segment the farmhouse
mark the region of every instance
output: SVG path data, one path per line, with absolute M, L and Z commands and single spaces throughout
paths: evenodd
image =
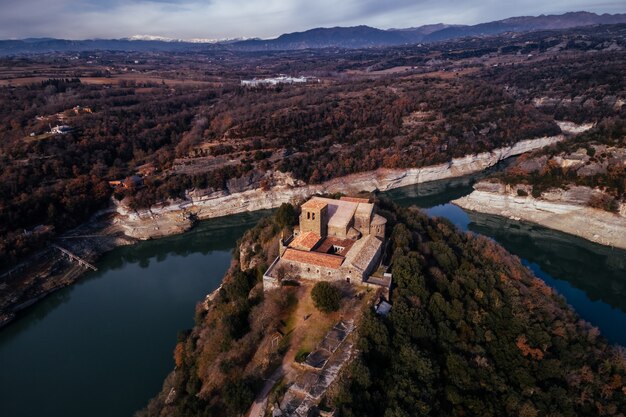
M 384 244 L 386 219 L 376 213 L 376 206 L 367 199 L 343 197 L 339 200 L 319 197 L 313 197 L 302 205 L 299 224 L 289 238 L 280 240 L 279 255 L 264 275 L 264 289 L 276 288 L 285 277 L 310 280 L 341 281 L 357 284 L 389 286 L 391 280 L 370 277 L 371 273 L 376 270 L 380 262 Z

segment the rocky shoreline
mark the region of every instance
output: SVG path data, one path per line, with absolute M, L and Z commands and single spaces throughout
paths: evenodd
M 419 168 L 399 169 L 383 169 L 355 174 L 333 179 L 323 183 L 308 185 L 284 173 L 268 171 L 264 176 L 252 179 L 243 184 L 235 184 L 225 191 L 197 190 L 188 193 L 186 200 L 175 202 L 146 210 L 130 211 L 121 204 L 117 206 L 116 223 L 124 229 L 126 235 L 142 240 L 156 238 L 186 231 L 192 226 L 195 220 L 203 220 L 246 212 L 275 208 L 284 203 L 302 200 L 313 194 L 332 193 L 357 193 L 361 191 L 384 191 L 416 184 L 464 176 L 482 171 L 495 165 L 504 159 L 557 143 L 566 137 L 562 135 L 520 141 L 511 146 L 496 149 L 491 152 L 486 152 L 453 159 L 447 163 Z M 273 185 L 267 189 L 263 188 L 263 183 Z
M 467 210 L 510 218 L 517 221 L 522 220 L 580 237 L 599 244 L 617 248 L 626 249 L 626 203 L 622 203 L 617 213 L 610 212 L 590 207 L 586 204 L 592 194 L 601 192 L 585 187 L 571 187 L 567 190 L 553 189 L 543 193 L 539 198 L 533 198 L 527 186 L 520 185 L 512 186 L 492 182 L 482 181 L 474 185 L 474 192 L 451 203 Z M 525 195 L 519 195 L 518 190 L 522 190 Z
M 464 176 L 482 171 L 495 165 L 504 159 L 553 144 L 565 139 L 564 135 L 519 141 L 513 145 L 478 154 L 453 159 L 447 163 L 419 168 L 399 169 L 381 169 L 336 178 L 321 184 L 308 185 L 286 174 L 278 172 L 268 172 L 263 176 L 242 184 L 235 184 L 226 191 L 194 190 L 187 193 L 187 199 L 144 210 L 132 211 L 117 202 L 114 209 L 99 213 L 89 222 L 62 237 L 71 250 L 93 263 L 104 253 L 120 246 L 131 244 L 135 241 L 161 238 L 185 232 L 192 228 L 196 221 L 242 213 L 275 208 L 286 202 L 296 202 L 316 193 L 356 193 L 362 191 L 385 191 L 415 184 Z M 28 258 L 16 267 L 0 276 L 0 328 L 12 321 L 18 312 L 55 291 L 76 282 L 86 269 L 71 263 L 50 249 L 46 249 Z M 98 235 L 97 237 L 79 238 L 83 235 Z M 266 190 L 262 184 L 273 184 Z
M 70 261 L 58 250 L 51 246 L 30 256 L 13 268 L 0 275 L 0 328 L 10 323 L 18 313 L 54 292 L 75 283 L 88 270 Z M 113 213 L 103 212 L 94 216 L 91 221 L 65 234 L 54 242 L 89 262 L 94 263 L 103 254 L 117 247 L 135 243 L 137 240 L 124 235 L 121 229 L 112 223 Z

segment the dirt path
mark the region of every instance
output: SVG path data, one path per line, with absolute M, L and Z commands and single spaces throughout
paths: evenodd
M 265 383 L 261 391 L 256 398 L 248 413 L 248 417 L 263 417 L 267 408 L 268 396 L 273 388 L 287 373 L 291 371 L 291 366 L 284 360 Z

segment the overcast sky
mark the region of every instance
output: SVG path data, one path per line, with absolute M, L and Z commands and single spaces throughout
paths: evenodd
M 155 35 L 185 39 L 194 38 L 273 37 L 284 33 L 304 30 L 316 27 L 345 26 L 364 24 L 380 28 L 411 27 L 440 22 L 462 24 L 472 24 L 521 15 L 553 14 L 583 10 L 600 13 L 626 13 L 626 1 L 596 0 L 414 0 L 0 0 L 0 39 L 35 37 L 53 37 L 71 39 L 102 38 L 118 38 L 136 35 Z

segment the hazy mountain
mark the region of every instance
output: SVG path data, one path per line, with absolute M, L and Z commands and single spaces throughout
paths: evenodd
M 0 41 L 0 55 L 62 51 L 114 50 L 125 51 L 206 51 L 220 49 L 229 49 L 245 51 L 314 49 L 332 47 L 354 49 L 358 48 L 379 47 L 446 40 L 470 36 L 485 36 L 508 32 L 523 32 L 550 29 L 562 29 L 592 25 L 626 23 L 626 14 L 598 14 L 586 12 L 572 12 L 559 15 L 549 15 L 514 17 L 502 20 L 468 26 L 460 25 L 449 25 L 441 23 L 412 28 L 383 30 L 367 26 L 320 28 L 299 32 L 284 34 L 274 39 L 225 40 L 217 42 L 210 40 L 195 39 L 190 41 L 152 36 L 137 36 L 125 39 L 67 40 L 47 38 L 36 38 Z
M 265 40 L 250 40 L 232 43 L 231 47 L 242 50 L 287 50 L 334 47 L 347 48 L 364 48 L 368 47 L 398 45 L 406 43 L 410 41 L 398 31 L 388 31 L 361 25 L 363 26 L 349 27 L 317 28 L 301 32 L 284 34 L 275 39 Z
M 173 38 L 161 36 L 151 35 L 134 35 L 123 40 L 138 41 L 151 41 L 174 42 L 190 43 L 209 44 L 213 44 L 220 43 L 224 44 L 246 40 L 246 38 L 223 38 L 219 39 L 205 38 L 195 38 L 187 39 Z
M 459 28 L 467 27 L 467 25 L 452 25 L 441 23 L 436 24 L 431 24 L 418 27 L 397 29 L 389 29 L 390 32 L 396 32 L 408 40 L 412 42 L 420 42 L 424 40 L 426 36 L 444 29 L 451 28 Z
M 382 30 L 366 26 L 325 28 L 318 28 L 302 32 L 298 32 L 282 35 L 276 39 L 235 42 L 231 45 L 232 48 L 244 50 L 286 50 L 329 47 L 352 48 L 378 47 L 411 43 L 440 41 L 469 36 L 477 36 L 492 35 L 507 32 L 524 32 L 536 30 L 555 29 L 562 29 L 592 25 L 626 23 L 626 14 L 605 14 L 601 15 L 587 12 L 571 12 L 560 15 L 549 15 L 514 17 L 502 20 L 469 26 L 459 25 L 436 24 L 404 29 L 396 29 Z
M 67 40 L 59 39 L 44 38 L 40 39 L 14 40 L 0 40 L 0 55 L 27 54 L 35 54 L 53 52 L 75 52 L 101 50 L 120 51 L 195 51 L 202 51 L 211 50 L 222 47 L 215 44 L 183 42 L 175 42 L 159 40 L 104 39 L 86 40 Z
M 435 31 L 425 36 L 424 41 L 435 41 L 452 39 L 461 37 L 491 35 L 507 32 L 523 32 L 536 30 L 555 29 L 562 29 L 585 26 L 605 24 L 609 24 L 626 23 L 626 14 L 605 14 L 599 15 L 594 13 L 584 12 L 571 12 L 560 15 L 549 15 L 514 17 L 496 21 L 469 26 L 450 27 Z

